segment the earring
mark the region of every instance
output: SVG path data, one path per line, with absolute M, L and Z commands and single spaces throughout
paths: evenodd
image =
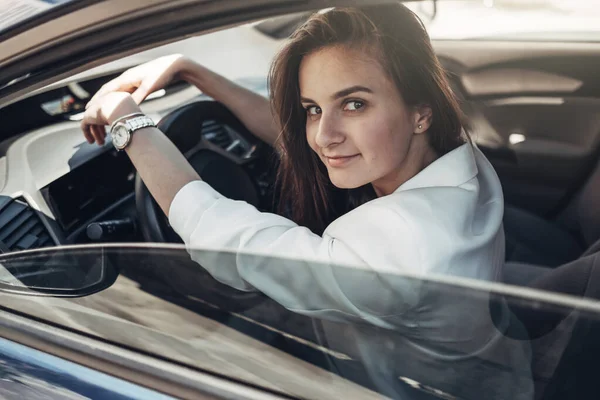
M 420 123 L 418 126 L 418 129 L 422 129 L 422 125 Z

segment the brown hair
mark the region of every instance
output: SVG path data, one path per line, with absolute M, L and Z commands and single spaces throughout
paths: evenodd
M 278 142 L 281 148 L 281 158 L 278 175 L 278 187 L 281 192 L 279 211 L 289 215 L 295 222 L 319 234 L 335 219 L 359 205 L 376 197 L 371 184 L 355 189 L 338 189 L 330 182 L 326 168 L 309 146 L 306 137 L 306 112 L 301 105 L 298 73 L 301 62 L 304 56 L 329 46 L 342 46 L 367 50 L 376 57 L 395 84 L 406 106 L 427 105 L 432 109 L 432 123 L 427 132 L 429 143 L 440 157 L 464 143 L 462 114 L 442 68 L 432 48 L 429 37 L 420 19 L 406 7 L 398 3 L 368 6 L 359 8 L 338 8 L 322 13 L 316 13 L 293 33 L 289 41 L 278 54 L 271 67 L 269 82 L 273 111 L 278 118 L 282 129 Z

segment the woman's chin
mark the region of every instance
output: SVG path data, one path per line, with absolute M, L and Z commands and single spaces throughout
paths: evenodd
M 330 175 L 330 179 L 332 183 L 336 188 L 341 189 L 354 189 L 363 186 L 369 182 L 362 181 L 358 181 L 354 179 L 341 179 L 338 177 L 333 177 Z

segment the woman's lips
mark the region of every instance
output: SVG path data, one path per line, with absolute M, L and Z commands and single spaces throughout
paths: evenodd
M 329 166 L 337 168 L 345 166 L 353 161 L 358 158 L 359 154 L 355 154 L 357 155 L 345 156 L 335 156 L 329 157 L 325 156 L 326 161 Z

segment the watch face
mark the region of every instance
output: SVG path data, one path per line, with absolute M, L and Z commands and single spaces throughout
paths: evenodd
M 127 145 L 127 143 L 129 139 L 129 133 L 126 127 L 121 125 L 120 126 L 116 126 L 114 130 L 112 135 L 112 139 L 114 144 L 117 148 L 122 148 Z

